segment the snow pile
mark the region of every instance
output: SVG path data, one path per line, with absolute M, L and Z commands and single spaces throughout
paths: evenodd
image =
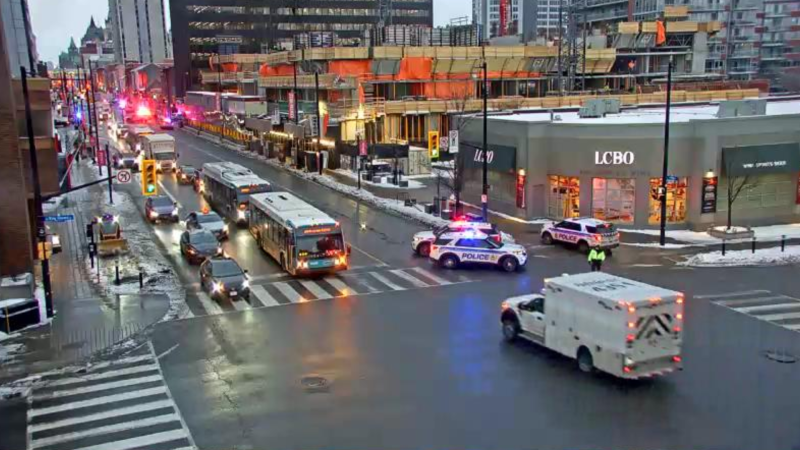
M 694 255 L 679 264 L 683 266 L 700 267 L 724 267 L 747 266 L 762 266 L 785 265 L 800 263 L 800 246 L 787 246 L 783 253 L 779 247 L 775 247 L 764 249 L 757 249 L 755 253 L 750 250 L 745 250 L 727 251 L 724 256 L 718 251 L 703 253 Z
M 42 203 L 43 212 L 46 214 L 50 214 L 56 211 L 62 205 L 66 198 L 66 195 L 59 195 L 61 196 L 54 197 Z
M 25 348 L 24 344 L 20 343 L 15 343 L 13 344 L 5 344 L 0 347 L 0 363 L 4 364 L 9 362 L 13 360 L 16 356 L 18 354 L 24 350 Z
M 399 185 L 395 185 L 390 182 L 388 183 L 376 183 L 362 179 L 362 183 L 366 185 L 374 186 L 389 189 L 417 189 L 424 188 L 425 184 L 414 180 L 407 176 L 403 176 L 403 180 L 408 182 L 408 187 L 400 187 Z M 357 182 L 357 175 L 350 170 L 342 169 L 337 169 L 333 172 L 351 179 L 355 182 Z

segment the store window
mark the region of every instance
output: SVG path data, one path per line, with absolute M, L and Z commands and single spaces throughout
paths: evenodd
M 580 203 L 579 199 L 580 193 L 580 181 L 578 177 L 569 177 L 549 175 L 548 217 L 553 218 L 576 218 L 580 216 Z
M 592 207 L 593 217 L 599 219 L 613 222 L 632 223 L 634 219 L 635 185 L 635 180 L 631 178 L 608 179 L 602 178 L 594 178 L 592 189 Z
M 667 180 L 667 202 L 666 200 L 667 223 L 678 223 L 685 222 L 686 218 L 686 206 L 688 185 L 686 177 L 678 177 L 670 176 Z M 661 203 L 658 197 L 658 189 L 661 184 L 661 178 L 650 178 L 650 184 L 649 207 L 649 224 L 659 224 L 661 220 Z
M 760 208 L 783 207 L 795 205 L 797 181 L 794 174 L 763 174 L 765 175 L 754 176 L 747 180 L 748 183 L 736 199 L 733 206 L 734 210 L 740 210 Z M 728 180 L 723 177 L 718 190 L 718 211 L 727 211 L 728 205 Z

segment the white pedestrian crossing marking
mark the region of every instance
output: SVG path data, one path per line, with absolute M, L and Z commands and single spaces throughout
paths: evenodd
M 800 299 L 774 293 L 764 290 L 755 290 L 722 294 L 697 296 L 695 298 L 709 299 L 714 304 L 765 322 L 795 331 L 800 331 Z
M 29 403 L 27 433 L 30 450 L 40 450 L 52 447 L 89 450 L 127 450 L 137 448 L 157 447 L 164 450 L 195 449 L 195 445 L 165 382 L 151 344 L 149 354 L 100 363 L 89 367 L 79 376 L 74 373 L 59 373 L 43 374 L 41 387 L 34 387 Z
M 287 283 L 283 282 L 277 282 L 272 284 L 292 303 L 297 303 L 306 301 L 307 300 L 295 290 Z
M 403 269 L 384 269 L 379 271 L 357 272 L 347 271 L 335 276 L 329 276 L 322 278 L 296 278 L 251 285 L 249 301 L 235 301 L 230 305 L 221 305 L 202 292 L 198 292 L 199 307 L 208 315 L 216 315 L 228 312 L 279 306 L 314 301 L 332 299 L 338 297 L 357 295 L 363 296 L 392 291 L 405 291 L 411 289 L 429 288 L 478 281 L 462 274 L 440 274 L 422 267 L 412 267 Z M 261 276 L 266 279 L 271 277 Z
M 310 280 L 303 280 L 299 282 L 314 295 L 318 299 L 329 299 L 333 297 L 333 296 L 323 289 L 316 283 Z
M 421 288 L 430 286 L 429 284 L 422 281 L 410 275 L 402 270 L 391 270 L 390 272 L 399 277 L 409 282 L 415 286 Z
M 256 285 L 251 287 L 251 302 L 254 295 L 257 300 L 265 307 L 279 306 L 281 304 L 271 296 L 262 285 Z

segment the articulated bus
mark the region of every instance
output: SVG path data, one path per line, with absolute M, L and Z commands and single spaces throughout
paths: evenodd
M 212 207 L 221 215 L 238 224 L 247 224 L 247 205 L 252 194 L 270 192 L 272 188 L 270 183 L 258 177 L 249 169 L 237 164 L 229 162 L 204 163 L 202 170 L 202 180 L 201 191 Z
M 350 245 L 345 243 L 343 232 L 339 223 L 318 209 L 287 192 L 274 192 L 263 194 L 252 195 L 249 207 L 249 229 L 261 248 L 269 254 L 291 275 L 310 275 L 316 273 L 347 270 L 349 266 Z

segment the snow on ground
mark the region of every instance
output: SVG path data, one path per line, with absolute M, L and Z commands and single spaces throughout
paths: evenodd
M 761 266 L 786 265 L 800 263 L 800 246 L 787 246 L 785 252 L 781 252 L 780 247 L 774 247 L 763 249 L 757 249 L 755 253 L 750 250 L 744 250 L 728 251 L 724 256 L 718 251 L 697 254 L 690 257 L 678 264 L 683 266 L 700 267 L 723 267 L 746 266 Z
M 42 203 L 43 211 L 45 214 L 49 214 L 55 212 L 63 203 L 66 198 L 66 195 L 59 195 L 61 196 L 54 197 Z
M 525 224 L 546 224 L 555 222 L 552 219 L 540 218 L 528 220 L 513 216 L 500 212 L 489 209 L 488 212 L 493 215 L 512 221 Z M 469 203 L 462 200 L 461 203 L 464 205 L 481 210 L 482 206 Z
M 751 230 L 754 231 L 756 239 L 760 242 L 780 241 L 784 235 L 787 239 L 796 238 L 800 238 L 800 223 L 792 224 L 752 227 Z M 668 230 L 665 235 L 670 238 L 683 243 L 700 245 L 719 244 L 721 240 L 710 235 L 706 232 L 699 232 L 687 230 Z M 624 233 L 636 233 L 654 236 L 659 236 L 660 232 L 658 229 L 621 229 L 620 231 Z M 744 242 L 750 239 L 734 239 L 727 242 Z M 739 231 L 746 231 L 745 227 L 734 227 Z M 724 229 L 726 227 L 716 227 Z
M 417 189 L 424 188 L 425 184 L 405 176 L 402 179 L 408 182 L 408 187 L 400 187 L 399 185 L 395 185 L 390 182 L 386 183 L 376 183 L 362 179 L 362 183 L 367 185 L 390 189 Z M 335 169 L 336 173 L 347 177 L 357 182 L 357 175 L 350 170 L 342 169 Z M 387 176 L 385 177 L 391 178 L 391 176 Z

